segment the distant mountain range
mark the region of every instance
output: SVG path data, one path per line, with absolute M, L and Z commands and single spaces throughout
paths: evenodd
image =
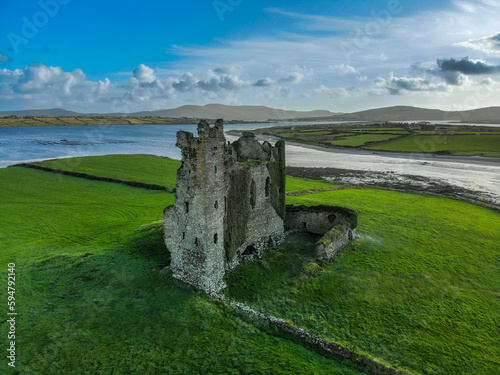
M 482 123 L 500 123 L 500 107 L 490 107 L 464 111 L 446 111 L 434 109 L 429 109 L 407 106 L 393 106 L 362 111 L 351 113 L 338 114 L 333 116 L 321 117 L 315 119 L 309 118 L 306 120 L 337 121 L 448 121 L 459 122 Z
M 241 121 L 253 121 L 284 120 L 302 118 L 333 116 L 337 114 L 326 110 L 304 111 L 297 111 L 277 109 L 261 106 L 232 106 L 217 104 L 209 104 L 204 106 L 192 105 L 185 105 L 177 108 L 152 111 L 145 111 L 130 113 L 108 113 L 104 114 L 90 113 L 78 113 L 58 108 L 54 109 L 38 110 L 6 111 L 0 111 L 0 116 L 58 116 L 62 117 L 66 116 L 70 117 L 77 116 L 97 116 L 140 117 L 151 116 L 156 117 L 179 118 L 216 119 L 221 118 L 228 121 L 234 120 Z
M 126 113 L 109 113 L 105 114 L 89 113 L 79 113 L 58 108 L 54 109 L 38 110 L 6 111 L 0 111 L 0 116 L 58 116 L 62 117 L 87 116 L 95 116 L 142 117 L 147 116 L 175 118 L 217 119 L 222 118 L 229 121 L 303 120 L 332 121 L 436 121 L 440 120 L 479 123 L 500 123 L 500 107 L 490 107 L 467 111 L 445 111 L 434 109 L 429 109 L 407 106 L 398 106 L 366 110 L 352 113 L 335 113 L 325 110 L 305 111 L 296 111 L 277 109 L 261 106 L 232 106 L 217 104 L 209 104 L 204 106 L 192 105 L 187 105 L 172 109 Z

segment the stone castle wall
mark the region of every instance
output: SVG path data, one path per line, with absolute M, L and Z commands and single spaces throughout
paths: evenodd
M 164 213 L 165 243 L 171 254 L 171 267 L 173 276 L 209 293 L 214 293 L 225 287 L 223 279 L 225 272 L 232 270 L 247 256 L 258 255 L 266 248 L 281 240 L 284 231 L 285 171 L 284 142 L 272 147 L 268 142 L 260 144 L 251 133 L 246 133 L 238 140 L 232 144 L 226 142 L 223 131 L 223 123 L 219 119 L 213 127 L 203 120 L 198 126 L 198 137 L 183 131 L 178 132 L 177 146 L 182 149 L 182 164 L 177 173 L 176 199 L 174 206 L 167 208 Z
M 355 236 L 357 224 L 357 213 L 349 209 L 343 207 L 327 206 L 299 206 L 287 205 L 286 210 L 285 228 L 290 229 L 295 229 L 324 236 L 317 242 L 315 255 L 316 259 L 321 260 L 331 259 L 341 251 Z

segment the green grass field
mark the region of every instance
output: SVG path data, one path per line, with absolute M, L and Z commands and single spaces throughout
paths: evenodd
M 61 159 L 43 162 L 37 164 L 50 168 L 82 173 L 104 177 L 125 180 L 130 179 L 144 183 L 153 184 L 174 188 L 176 181 L 176 172 L 182 163 L 177 160 L 172 160 L 152 155 L 107 155 L 105 156 L 96 156 L 73 158 Z
M 421 135 L 409 138 L 387 142 L 383 144 L 367 147 L 368 149 L 393 151 L 414 152 L 439 152 L 448 151 L 455 155 L 478 155 L 500 157 L 500 135 L 445 135 L 441 136 L 433 135 L 427 136 Z
M 317 334 L 393 364 L 422 374 L 493 374 L 500 367 L 500 337 L 495 328 L 500 322 L 500 232 L 500 213 L 473 205 L 447 199 L 361 188 L 355 188 L 287 198 L 287 203 L 314 205 L 320 204 L 342 205 L 359 212 L 358 239 L 352 248 L 345 251 L 338 261 L 326 263 L 319 267 L 303 256 L 300 247 L 280 253 L 270 253 L 261 260 L 243 266 L 230 276 L 228 295 L 268 314 L 282 317 Z
M 335 140 L 329 142 L 333 145 L 342 146 L 346 146 L 359 147 L 364 145 L 369 142 L 378 142 L 385 141 L 400 137 L 400 135 L 388 134 L 362 134 L 360 135 L 354 135 L 347 137 L 344 139 Z
M 327 124 L 296 126 L 282 126 L 255 130 L 256 133 L 276 136 L 304 143 L 330 146 L 353 147 L 373 150 L 407 152 L 421 152 L 468 156 L 477 155 L 495 157 L 500 157 L 500 128 L 489 127 L 446 125 L 438 126 L 448 133 L 447 135 L 435 135 L 435 130 L 421 130 L 407 127 L 403 124 L 399 127 L 395 127 L 396 124 L 352 123 L 344 124 Z
M 220 305 L 205 295 L 171 278 L 163 268 L 170 262 L 162 240 L 162 209 L 173 203 L 174 194 L 78 178 L 25 168 L 0 168 L 0 267 L 16 262 L 18 371 L 23 374 L 147 373 L 232 374 L 363 374 L 349 363 L 340 363 L 280 336 L 276 331 Z M 496 329 L 500 324 L 500 213 L 470 204 L 447 199 L 361 188 L 339 190 L 287 198 L 287 203 L 341 205 L 359 212 L 358 240 L 335 262 L 315 264 L 312 257 L 315 238 L 300 234 L 291 236 L 286 243 L 260 260 L 245 264 L 229 276 L 226 294 L 265 312 L 285 319 L 314 333 L 396 366 L 424 374 L 494 374 L 500 365 L 500 337 Z M 88 163 L 95 173 L 107 173 L 118 165 L 142 165 L 143 157 L 108 156 L 98 163 Z M 331 184 L 288 177 L 287 191 L 327 187 Z M 143 170 L 131 168 L 120 171 L 130 180 L 143 181 Z M 6 337 L 6 318 L 0 321 L 2 337 Z
M 163 242 L 161 221 L 163 208 L 173 203 L 173 194 L 78 178 L 25 168 L 14 167 L 0 170 L 0 247 L 0 267 L 7 273 L 7 263 L 16 263 L 16 306 L 18 312 L 16 330 L 17 360 L 15 373 L 24 374 L 257 374 L 364 374 L 350 363 L 341 363 L 318 354 L 290 340 L 281 338 L 276 332 L 218 304 L 205 295 L 171 278 L 167 271 L 160 272 L 170 261 Z M 1 337 L 7 338 L 5 313 L 0 323 Z M 141 174 L 140 170 L 128 176 L 133 179 Z

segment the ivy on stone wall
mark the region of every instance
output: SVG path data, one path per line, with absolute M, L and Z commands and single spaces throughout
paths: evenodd
M 227 197 L 226 206 L 227 224 L 225 230 L 224 243 L 227 259 L 232 260 L 236 253 L 236 250 L 246 241 L 247 235 L 247 224 L 251 214 L 250 201 L 250 192 L 251 178 L 249 169 L 243 166 L 235 168 L 235 171 L 231 175 L 230 185 Z
M 271 188 L 271 202 L 278 215 L 283 219 L 285 218 L 285 190 L 286 178 L 285 155 L 285 142 L 280 139 L 272 150 L 275 161 L 269 162 L 267 166 L 270 174 L 272 183 Z

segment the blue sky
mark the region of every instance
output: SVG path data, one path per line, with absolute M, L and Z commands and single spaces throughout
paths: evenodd
M 190 104 L 222 103 L 226 104 L 259 105 L 298 110 L 324 109 L 346 112 L 391 105 L 410 105 L 450 110 L 498 105 L 500 96 L 500 0 L 417 1 L 413 0 L 359 1 L 284 1 L 238 0 L 144 1 L 45 0 L 35 1 L 1 0 L 0 5 L 0 110 L 60 107 L 81 112 L 103 112 L 152 110 Z

